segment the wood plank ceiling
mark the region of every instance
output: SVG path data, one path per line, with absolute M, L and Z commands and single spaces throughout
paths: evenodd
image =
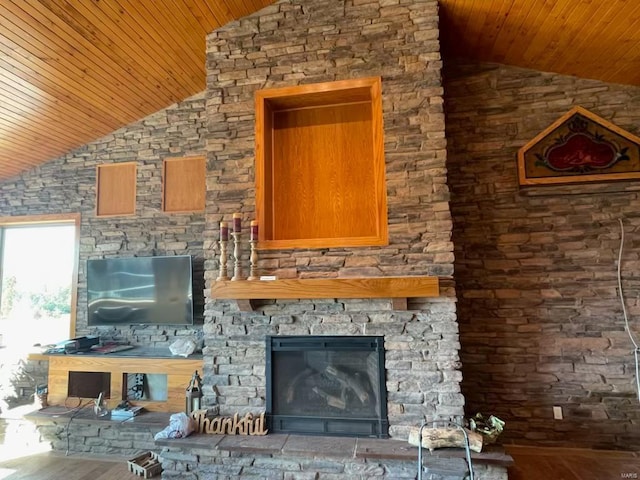
M 525 67 L 547 72 L 553 72 L 600 80 L 611 83 L 640 85 L 640 0 L 440 0 L 441 38 L 447 53 L 472 59 Z
M 270 5 L 275 0 L 1 0 L 0 5 L 0 181 L 56 157 L 203 90 L 205 86 L 205 35 L 226 23 Z M 440 0 L 444 54 L 502 63 L 626 84 L 640 85 L 640 0 Z
M 271 0 L 0 0 L 0 179 L 9 177 L 67 152 L 205 89 L 205 48 L 206 34 L 235 19 L 245 16 L 271 4 Z

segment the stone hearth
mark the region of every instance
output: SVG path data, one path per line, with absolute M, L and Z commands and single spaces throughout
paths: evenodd
M 409 446 L 406 442 L 384 439 L 362 439 L 339 437 L 312 437 L 295 435 L 273 434 L 265 437 L 195 435 L 185 439 L 173 440 L 165 439 L 155 442 L 162 446 L 163 478 L 187 478 L 191 479 L 226 478 L 305 479 L 330 478 L 336 480 L 392 480 L 415 479 L 417 475 L 417 447 Z M 440 449 L 430 453 L 425 451 L 423 480 L 461 480 L 468 471 L 464 457 L 464 449 Z M 484 452 L 471 454 L 475 480 L 508 480 L 507 469 L 514 461 L 499 447 L 490 447 Z

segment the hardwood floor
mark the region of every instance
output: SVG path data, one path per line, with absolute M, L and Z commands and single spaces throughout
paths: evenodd
M 515 465 L 509 469 L 509 480 L 603 480 L 640 479 L 640 452 L 603 451 L 561 448 L 549 448 L 514 446 L 508 446 L 507 450 L 515 460 Z M 86 457 L 75 454 L 67 456 L 61 453 L 48 452 L 0 462 L 0 480 L 132 480 L 141 478 L 128 471 L 125 459 L 109 457 Z
M 605 480 L 640 479 L 640 452 L 606 451 L 552 447 L 551 448 L 518 446 L 506 446 L 507 451 L 514 459 L 515 465 L 509 469 L 509 480 Z
M 0 480 L 111 480 L 115 479 L 122 480 L 138 480 L 143 477 L 135 475 L 128 470 L 126 460 L 122 459 L 96 458 L 82 457 L 78 455 L 69 455 L 47 452 L 0 462 Z
M 115 479 L 122 480 L 139 480 L 141 477 L 129 472 L 125 459 L 116 458 L 112 459 L 105 457 L 84 457 L 76 454 L 68 455 L 49 452 L 0 462 L 0 480 L 111 480 Z

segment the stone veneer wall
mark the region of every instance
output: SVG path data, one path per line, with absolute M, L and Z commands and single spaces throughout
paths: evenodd
M 567 187 L 536 187 L 519 192 L 516 174 L 516 154 L 518 149 L 576 104 L 633 133 L 640 134 L 640 88 L 610 84 L 503 66 L 449 61 L 445 66 L 449 183 L 451 189 L 463 370 L 467 413 L 482 412 L 495 414 L 507 422 L 504 439 L 520 443 L 631 449 L 640 448 L 640 406 L 634 390 L 635 376 L 632 345 L 626 333 L 620 301 L 617 295 L 616 267 L 621 233 L 618 218 L 623 218 L 627 242 L 621 266 L 629 316 L 637 337 L 640 331 L 638 244 L 640 240 L 639 189 L 637 182 Z M 551 408 L 555 405 L 563 407 L 565 420 L 553 421 Z
M 325 249 L 261 252 L 260 269 L 280 277 L 408 275 L 432 275 L 446 277 L 440 299 L 418 299 L 410 304 L 410 311 L 391 311 L 387 302 L 366 300 L 265 301 L 252 313 L 239 312 L 232 302 L 207 300 L 205 311 L 205 389 L 207 405 L 219 405 L 222 414 L 265 410 L 265 335 L 384 335 L 387 353 L 386 362 L 390 435 L 405 438 L 410 427 L 419 425 L 424 416 L 461 419 L 464 399 L 460 392 L 459 346 L 453 283 L 453 261 L 448 188 L 446 182 L 444 124 L 436 0 L 390 2 L 375 0 L 296 0 L 280 2 L 209 34 L 207 41 L 207 99 L 209 170 L 205 245 L 208 287 L 217 275 L 218 259 L 216 255 L 219 220 L 230 220 L 233 212 L 242 212 L 246 224 L 255 214 L 254 161 L 254 94 L 257 89 L 372 76 L 382 77 L 387 186 L 390 239 L 387 247 Z
M 205 213 L 166 214 L 161 211 L 162 163 L 165 158 L 205 154 L 205 140 L 206 122 L 204 92 L 180 103 L 154 114 L 57 159 L 0 183 L 0 216 L 36 215 L 81 212 L 81 224 L 76 335 L 99 334 L 105 339 L 124 340 L 147 346 L 168 346 L 177 336 L 200 336 L 203 321 L 204 285 L 203 233 L 205 226 Z M 88 328 L 86 324 L 86 290 L 85 267 L 87 258 L 123 256 L 191 254 L 194 258 L 194 298 L 198 325 L 191 327 L 149 327 Z M 137 162 L 137 183 L 136 214 L 131 216 L 95 217 L 96 166 L 119 162 Z M 37 268 L 26 260 L 24 268 Z

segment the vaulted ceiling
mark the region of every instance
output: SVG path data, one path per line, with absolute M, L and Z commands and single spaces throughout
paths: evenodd
M 0 181 L 47 161 L 205 89 L 205 35 L 226 23 L 272 4 L 274 0 L 1 0 L 0 5 Z M 640 85 L 640 0 L 441 0 L 441 36 L 445 55 L 453 55 L 602 80 L 608 82 Z

